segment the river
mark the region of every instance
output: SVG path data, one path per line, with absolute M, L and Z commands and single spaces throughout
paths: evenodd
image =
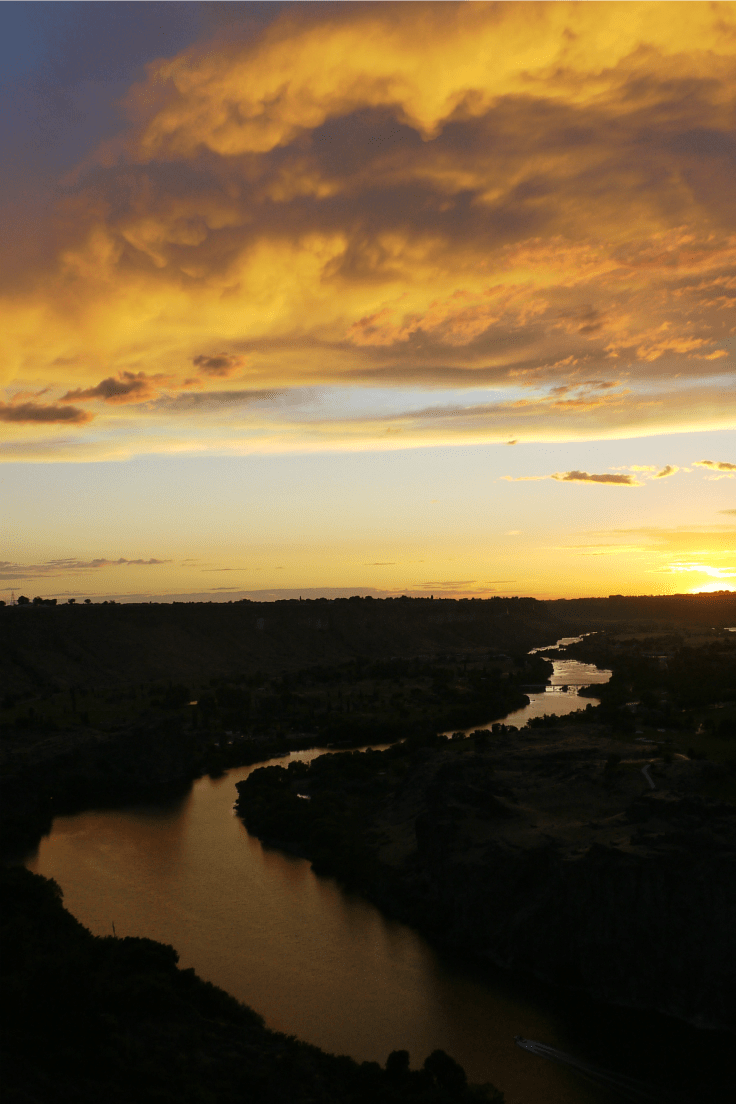
M 570 997 L 514 975 L 446 960 L 410 927 L 387 919 L 368 902 L 343 891 L 332 879 L 314 875 L 308 862 L 263 847 L 234 815 L 235 784 L 263 763 L 196 780 L 184 798 L 154 805 L 59 816 L 27 864 L 31 870 L 57 879 L 69 910 L 96 934 L 144 935 L 176 946 L 181 962 L 259 1011 L 269 1026 L 313 1043 L 328 1051 L 383 1063 L 391 1049 L 408 1048 L 415 1066 L 439 1046 L 462 1063 L 472 1081 L 491 1081 L 505 1092 L 507 1104 L 608 1104 L 615 1098 L 570 1070 L 519 1049 L 513 1041 L 516 1034 L 585 1056 L 590 1054 L 592 1017 L 614 1017 L 614 1032 L 635 1033 L 636 1015 L 604 1011 L 587 1000 Z M 544 696 L 547 713 L 572 702 L 572 695 L 552 691 Z M 318 748 L 292 753 L 290 759 L 308 760 L 327 750 Z M 574 683 L 574 670 L 568 666 L 564 685 Z M 656 1031 L 650 1024 L 649 1051 Z
M 544 689 L 528 691 L 529 704 L 507 715 L 503 720 L 504 724 L 519 728 L 524 727 L 529 719 L 547 714 L 562 716 L 585 708 L 589 704 L 595 706 L 601 703 L 598 698 L 590 696 L 580 697 L 579 691 L 593 685 L 607 683 L 611 676 L 611 671 L 594 665 L 567 658 L 556 659 L 551 653 L 549 657 L 553 665 L 553 673 Z M 546 654 L 561 650 L 568 645 L 581 641 L 583 636 L 561 638 L 554 646 L 531 649 L 529 654 L 542 653 Z M 481 729 L 490 729 L 495 721 L 484 724 L 471 726 L 463 731 L 467 733 Z

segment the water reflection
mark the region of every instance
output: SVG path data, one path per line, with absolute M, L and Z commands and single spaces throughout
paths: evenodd
M 504 724 L 519 728 L 524 727 L 530 719 L 547 715 L 563 716 L 586 708 L 588 704 L 595 706 L 600 705 L 600 699 L 578 693 L 584 688 L 608 682 L 612 674 L 610 670 L 569 658 L 557 659 L 550 655 L 553 666 L 553 672 L 545 689 L 527 691 L 529 704 L 507 715 L 503 720 Z M 555 646 L 531 649 L 530 654 L 556 652 L 568 645 L 583 640 L 582 636 L 561 638 Z M 480 729 L 490 729 L 495 721 L 486 724 L 476 725 L 462 731 L 468 733 Z
M 58 817 L 28 867 L 60 882 L 68 908 L 96 934 L 111 934 L 113 922 L 118 935 L 145 935 L 177 946 L 182 966 L 190 967 L 258 1010 L 270 1025 L 334 1052 L 382 1062 L 393 1048 L 407 1048 L 416 1064 L 438 1046 L 455 1055 L 474 1080 L 492 1080 L 505 1090 L 508 1104 L 595 1104 L 606 1099 L 566 1071 L 523 1054 L 512 1042 L 515 1034 L 537 1037 L 561 1047 L 570 1044 L 553 1011 L 514 991 L 513 982 L 494 986 L 443 961 L 414 930 L 388 919 L 361 898 L 342 891 L 332 879 L 314 876 L 308 862 L 265 848 L 232 814 L 236 783 L 256 767 L 237 769 L 218 779 L 200 778 L 180 803 Z M 292 756 L 304 760 L 321 752 L 315 749 Z

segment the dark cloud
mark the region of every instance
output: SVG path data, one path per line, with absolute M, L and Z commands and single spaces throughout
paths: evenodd
M 666 465 L 663 469 L 656 473 L 655 478 L 665 478 L 678 472 L 679 469 L 678 466 Z
M 198 355 L 192 358 L 192 362 L 199 372 L 211 377 L 227 377 L 233 374 L 242 364 L 242 358 L 223 354 L 213 356 Z
M 15 423 L 40 423 L 51 424 L 55 423 L 74 424 L 81 424 L 90 421 L 93 415 L 75 407 L 61 407 L 54 405 L 44 405 L 31 402 L 12 404 L 0 402 L 0 421 Z
M 578 482 L 585 482 L 601 484 L 607 484 L 623 486 L 639 486 L 641 485 L 634 475 L 620 474 L 590 474 L 586 472 L 573 470 L 563 473 L 552 473 L 551 478 L 559 481 Z
M 119 378 L 110 377 L 102 380 L 99 384 L 94 387 L 70 391 L 62 397 L 61 401 L 66 402 L 78 400 L 99 398 L 108 403 L 133 403 L 142 402 L 154 396 L 155 392 L 148 377 L 143 373 L 137 373 L 123 372 Z

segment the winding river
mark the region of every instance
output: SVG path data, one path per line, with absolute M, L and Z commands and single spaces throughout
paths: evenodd
M 600 704 L 599 698 L 586 696 L 581 698 L 578 691 L 593 685 L 607 683 L 612 671 L 568 658 L 555 659 L 553 652 L 562 650 L 567 644 L 578 643 L 583 637 L 562 637 L 553 647 L 531 649 L 530 654 L 542 652 L 549 657 L 553 664 L 553 672 L 544 688 L 528 690 L 529 704 L 507 715 L 503 720 L 504 724 L 519 728 L 524 727 L 529 719 L 546 715 L 562 716 L 585 708 L 589 704 L 594 706 Z M 493 727 L 491 723 L 485 725 L 476 725 L 464 730 L 468 733 L 481 729 Z
M 263 763 L 196 780 L 185 797 L 166 803 L 56 817 L 51 831 L 27 862 L 29 869 L 58 880 L 68 909 L 96 934 L 143 935 L 175 945 L 182 962 L 259 1011 L 269 1026 L 311 1042 L 328 1051 L 383 1063 L 391 1049 L 408 1048 L 415 1066 L 438 1046 L 463 1063 L 472 1081 L 491 1081 L 505 1092 L 507 1104 L 601 1104 L 617 1099 L 572 1071 L 516 1047 L 516 1034 L 586 1057 L 590 1050 L 592 1018 L 612 1015 L 581 998 L 572 998 L 502 971 L 484 970 L 440 957 L 412 928 L 387 919 L 368 902 L 343 891 L 332 879 L 315 876 L 308 862 L 263 847 L 234 815 L 235 784 Z M 556 661 L 553 686 L 587 685 L 608 675 L 564 660 Z M 554 689 L 534 697 L 544 699 L 544 712 L 567 712 L 591 701 Z M 630 1013 L 613 1013 L 615 1033 L 636 1032 Z M 291 758 L 309 760 L 326 749 L 293 752 Z M 523 723 L 520 712 L 506 719 L 510 723 Z

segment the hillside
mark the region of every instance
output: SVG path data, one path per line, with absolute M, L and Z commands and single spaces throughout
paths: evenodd
M 559 630 L 553 611 L 531 599 L 476 601 L 434 601 L 427 599 L 380 600 L 353 598 L 333 600 L 145 605 L 29 606 L 0 608 L 0 693 L 28 688 L 112 686 L 166 679 L 188 682 L 211 677 L 229 676 L 253 669 L 272 670 L 291 669 L 311 663 L 332 663 L 358 656 L 373 658 L 496 649 L 525 651 L 535 645 L 553 643 Z
M 697 622 L 710 626 L 736 625 L 736 594 L 596 599 L 545 602 L 527 598 L 496 598 L 484 600 L 379 599 L 363 598 L 274 602 L 53 605 L 0 607 L 0 692 L 121 686 L 168 679 L 187 683 L 215 677 L 229 677 L 253 670 L 276 671 L 323 663 L 334 663 L 357 657 L 375 658 L 497 651 L 522 653 L 531 647 L 553 643 L 559 637 L 613 624 Z

